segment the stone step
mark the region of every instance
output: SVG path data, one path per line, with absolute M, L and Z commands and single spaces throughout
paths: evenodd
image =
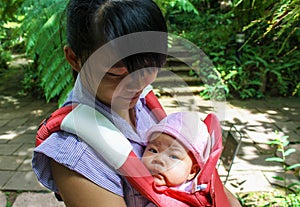
M 162 96 L 167 96 L 182 95 L 180 96 L 186 95 L 197 94 L 197 95 L 204 90 L 205 90 L 205 87 L 201 86 L 191 86 L 187 87 L 171 87 L 173 88 L 167 87 L 160 87 L 158 88 L 154 87 L 154 90 L 153 90 L 155 94 L 160 94 Z
M 163 69 L 167 71 L 178 72 L 188 72 L 188 73 L 193 69 L 188 66 L 184 64 L 179 64 L 181 65 L 173 66 L 167 66 L 163 68 Z M 161 74 L 163 71 L 162 69 Z
M 168 48 L 168 54 L 169 56 L 178 57 L 186 57 L 193 56 L 197 55 L 199 51 L 192 50 L 188 48 L 186 48 L 183 46 L 174 46 L 170 48 Z
M 186 75 L 174 75 L 172 76 L 161 76 L 156 78 L 156 79 L 152 84 L 152 85 L 157 86 L 174 86 L 179 85 L 177 84 L 183 85 L 183 84 L 187 86 L 198 86 L 203 83 L 199 77 L 190 76 Z
M 189 51 L 184 45 L 176 45 L 171 48 L 170 48 L 169 52 L 174 55 L 176 53 L 176 57 L 168 56 L 167 58 L 167 62 L 163 69 L 159 74 L 156 80 L 153 84 L 155 86 L 164 87 L 162 86 L 174 87 L 178 86 L 178 84 L 182 85 L 194 86 L 198 86 L 201 84 L 201 80 L 196 76 L 190 74 L 193 74 L 193 69 L 188 65 L 192 65 L 193 62 L 197 61 L 198 57 L 193 51 Z
M 169 57 L 171 56 L 167 57 L 167 63 L 168 65 L 172 65 L 174 63 L 188 64 L 192 64 L 193 63 L 199 59 L 200 58 L 196 56 L 180 57 Z

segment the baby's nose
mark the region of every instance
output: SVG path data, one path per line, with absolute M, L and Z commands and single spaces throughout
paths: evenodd
M 158 165 L 163 167 L 164 165 L 165 167 L 165 163 L 163 157 L 163 156 L 158 154 L 158 155 L 155 156 L 152 162 L 154 165 Z

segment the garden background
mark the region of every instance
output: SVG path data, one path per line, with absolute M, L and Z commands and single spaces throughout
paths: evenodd
M 263 0 L 259 1 L 253 0 L 156 0 L 163 12 L 167 21 L 169 32 L 189 40 L 203 50 L 212 61 L 222 79 L 227 98 L 248 99 L 259 99 L 277 96 L 288 97 L 294 96 L 299 97 L 300 93 L 300 18 L 300 0 Z M 62 47 L 66 44 L 65 31 L 65 13 L 68 1 L 62 0 L 0 0 L 0 53 L 0 76 L 4 75 L 12 70 L 9 63 L 16 57 L 24 57 L 29 62 L 22 69 L 23 77 L 21 81 L 22 88 L 20 94 L 61 103 L 73 85 L 71 69 L 64 59 Z M 287 143 L 283 140 L 276 142 L 280 146 Z M 190 76 L 198 76 L 191 71 Z M 204 97 L 206 93 L 200 93 Z M 300 199 L 298 194 L 298 205 Z
M 300 96 L 300 31 L 299 26 L 300 0 L 286 0 L 282 1 L 272 0 L 223 0 L 156 0 L 163 12 L 168 24 L 169 32 L 189 40 L 205 52 L 221 75 L 228 97 L 236 97 L 244 99 L 251 98 L 259 98 L 271 96 Z M 32 94 L 39 97 L 45 97 L 48 101 L 58 98 L 61 103 L 72 86 L 72 76 L 70 68 L 64 59 L 62 47 L 66 44 L 65 25 L 65 13 L 67 5 L 66 0 L 45 0 L 41 1 L 29 0 L 20 0 L 6 1 L 2 0 L 0 10 L 1 19 L 0 24 L 0 49 L 1 53 L 0 62 L 0 73 L 4 73 L 9 69 L 7 63 L 14 54 L 23 54 L 29 59 L 31 64 L 24 69 L 23 92 Z

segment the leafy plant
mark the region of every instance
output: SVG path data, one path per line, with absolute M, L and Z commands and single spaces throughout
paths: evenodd
M 284 172 L 284 176 L 274 176 L 273 178 L 279 181 L 284 183 L 283 190 L 281 188 L 277 188 L 270 192 L 261 192 L 239 193 L 238 196 L 239 200 L 244 207 L 274 207 L 281 206 L 292 207 L 296 207 L 300 206 L 300 182 L 295 182 L 289 185 L 287 184 L 287 180 L 286 176 L 289 171 L 294 170 L 300 167 L 300 163 L 297 163 L 290 166 L 286 165 L 286 158 L 296 151 L 295 149 L 287 147 L 289 146 L 288 136 L 279 136 L 277 131 L 276 133 L 275 131 L 276 137 L 267 143 L 271 146 L 275 146 L 278 153 L 274 156 L 266 159 L 266 161 L 280 163 Z
M 163 11 L 168 22 L 169 31 L 191 41 L 204 51 L 210 58 L 223 79 L 224 87 L 228 95 L 243 98 L 260 98 L 267 95 L 294 96 L 300 96 L 299 50 L 300 40 L 299 18 L 300 10 L 300 0 L 288 0 L 282 1 L 272 0 L 268 1 L 226 0 L 222 1 L 212 0 L 155 0 Z M 28 0 L 0 1 L 0 13 L 1 17 L 0 24 L 0 48 L 1 54 L 0 63 L 3 67 L 7 67 L 6 63 L 10 56 L 10 52 L 17 45 L 21 45 L 26 41 L 26 53 L 33 63 L 25 70 L 24 85 L 24 90 L 31 92 L 41 91 L 48 101 L 58 97 L 61 104 L 72 85 L 72 75 L 68 65 L 64 59 L 63 48 L 65 41 L 65 10 L 68 2 L 61 0 L 46 0 L 42 1 Z M 241 47 L 237 47 L 235 38 L 237 31 L 245 34 L 246 40 Z M 241 52 L 241 58 L 237 57 L 236 52 Z M 226 9 L 222 8 L 223 3 L 227 3 Z M 208 88 L 207 92 L 212 90 Z
M 258 40 L 262 40 L 264 38 L 268 35 L 274 35 L 273 40 L 277 40 L 281 37 L 285 35 L 283 43 L 280 48 L 277 52 L 277 55 L 284 51 L 284 49 L 287 45 L 289 40 L 292 39 L 295 34 L 299 34 L 300 10 L 300 0 L 291 0 L 279 1 L 273 0 L 268 2 L 267 7 L 265 7 L 264 11 L 258 19 L 251 21 L 251 23 L 244 27 L 244 31 L 248 29 L 255 26 L 264 28 L 264 32 L 260 35 Z M 259 1 L 254 1 L 250 8 L 261 8 L 260 5 L 264 6 L 265 2 Z M 241 1 L 245 3 L 245 0 Z
M 261 98 L 268 95 L 275 96 L 299 96 L 298 88 L 300 78 L 299 67 L 299 58 L 300 52 L 299 48 L 300 32 L 297 26 L 299 22 L 299 17 L 294 15 L 295 19 L 289 19 L 291 25 L 281 21 L 278 25 L 286 27 L 282 30 L 282 35 L 275 35 L 280 28 L 273 27 L 267 34 L 263 35 L 268 27 L 270 19 L 277 15 L 277 11 L 282 7 L 286 11 L 297 10 L 298 6 L 295 6 L 295 1 L 279 1 L 274 0 L 268 1 L 256 1 L 236 0 L 232 2 L 229 11 L 216 8 L 218 7 L 204 9 L 199 7 L 201 1 L 192 1 L 197 9 L 201 12 L 197 16 L 193 13 L 186 13 L 176 16 L 171 25 L 169 30 L 189 40 L 205 51 L 214 63 L 229 91 L 229 96 L 239 97 L 243 99 L 252 98 Z M 238 46 L 236 42 L 236 33 L 244 32 L 246 40 L 242 46 Z M 213 4 L 213 1 L 204 1 L 208 4 Z M 242 57 L 237 57 L 239 52 Z
M 169 18 L 169 16 L 179 14 L 177 13 L 191 12 L 195 14 L 198 14 L 198 11 L 192 2 L 188 0 L 155 0 L 155 1 L 159 6 L 163 12 L 166 18 Z
M 0 73 L 3 72 L 3 69 L 8 69 L 8 65 L 7 63 L 10 59 L 11 61 L 11 54 L 8 50 L 7 52 L 0 44 L 0 54 L 1 52 L 0 61 Z
M 239 200 L 243 207 L 276 207 L 280 206 L 289 207 L 298 207 L 300 203 L 300 195 L 292 194 L 290 194 L 286 196 L 283 195 L 281 190 L 278 189 L 271 192 L 257 192 L 243 193 L 239 193 L 238 196 Z
M 288 138 L 288 136 L 284 136 L 280 137 L 278 136 L 278 132 L 276 132 L 276 137 L 272 140 L 266 143 L 272 146 L 276 146 L 277 148 L 277 152 L 280 154 L 273 157 L 267 158 L 266 161 L 271 162 L 276 162 L 281 164 L 282 168 L 284 171 L 284 176 L 274 176 L 273 178 L 280 181 L 283 181 L 284 185 L 283 186 L 285 190 L 286 195 L 290 194 L 287 192 L 293 192 L 300 193 L 300 182 L 296 182 L 289 185 L 287 185 L 287 180 L 286 176 L 288 171 L 293 170 L 300 167 L 300 163 L 297 163 L 290 166 L 287 165 L 286 162 L 287 157 L 296 151 L 294 148 L 288 148 L 289 143 Z M 290 196 L 293 197 L 293 195 Z
M 70 90 L 72 86 L 72 74 L 67 63 L 65 60 L 63 52 L 63 46 L 65 43 L 65 10 L 67 5 L 65 1 L 61 0 L 48 0 L 41 2 L 42 1 L 25 0 L 23 5 L 26 9 L 26 15 L 21 28 L 26 34 L 26 52 L 33 61 L 33 65 L 27 72 L 25 75 L 25 84 L 27 79 L 36 82 L 31 86 L 38 85 L 43 89 L 47 101 L 60 96 L 59 103 L 62 103 L 66 95 Z M 30 84 L 25 86 L 30 90 Z
M 8 65 L 7 62 L 11 60 L 11 55 L 10 48 L 12 39 L 10 33 L 11 31 L 9 22 L 12 21 L 18 21 L 17 17 L 15 16 L 15 12 L 21 2 L 21 1 L 12 1 L 7 2 L 1 1 L 0 4 L 0 17 L 1 15 L 0 24 L 0 54 L 1 52 L 0 61 L 0 69 L 2 69 L 2 71 L 0 72 L 4 72 L 3 68 L 4 69 L 8 69 Z

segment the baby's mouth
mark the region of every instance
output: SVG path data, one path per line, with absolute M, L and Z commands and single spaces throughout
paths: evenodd
M 165 179 L 163 175 L 159 174 L 152 174 L 154 181 L 154 183 L 158 186 L 166 185 L 165 184 Z
M 164 180 L 165 178 L 163 174 L 158 171 L 154 170 L 152 171 L 150 171 L 150 172 L 153 177 L 154 178 L 158 180 Z
M 154 174 L 152 174 L 152 176 L 158 178 L 159 179 L 163 179 L 164 177 L 164 176 L 158 173 Z
M 153 169 L 149 170 L 152 176 L 153 174 L 153 176 L 156 175 L 160 175 L 161 173 L 161 171 L 157 169 Z

